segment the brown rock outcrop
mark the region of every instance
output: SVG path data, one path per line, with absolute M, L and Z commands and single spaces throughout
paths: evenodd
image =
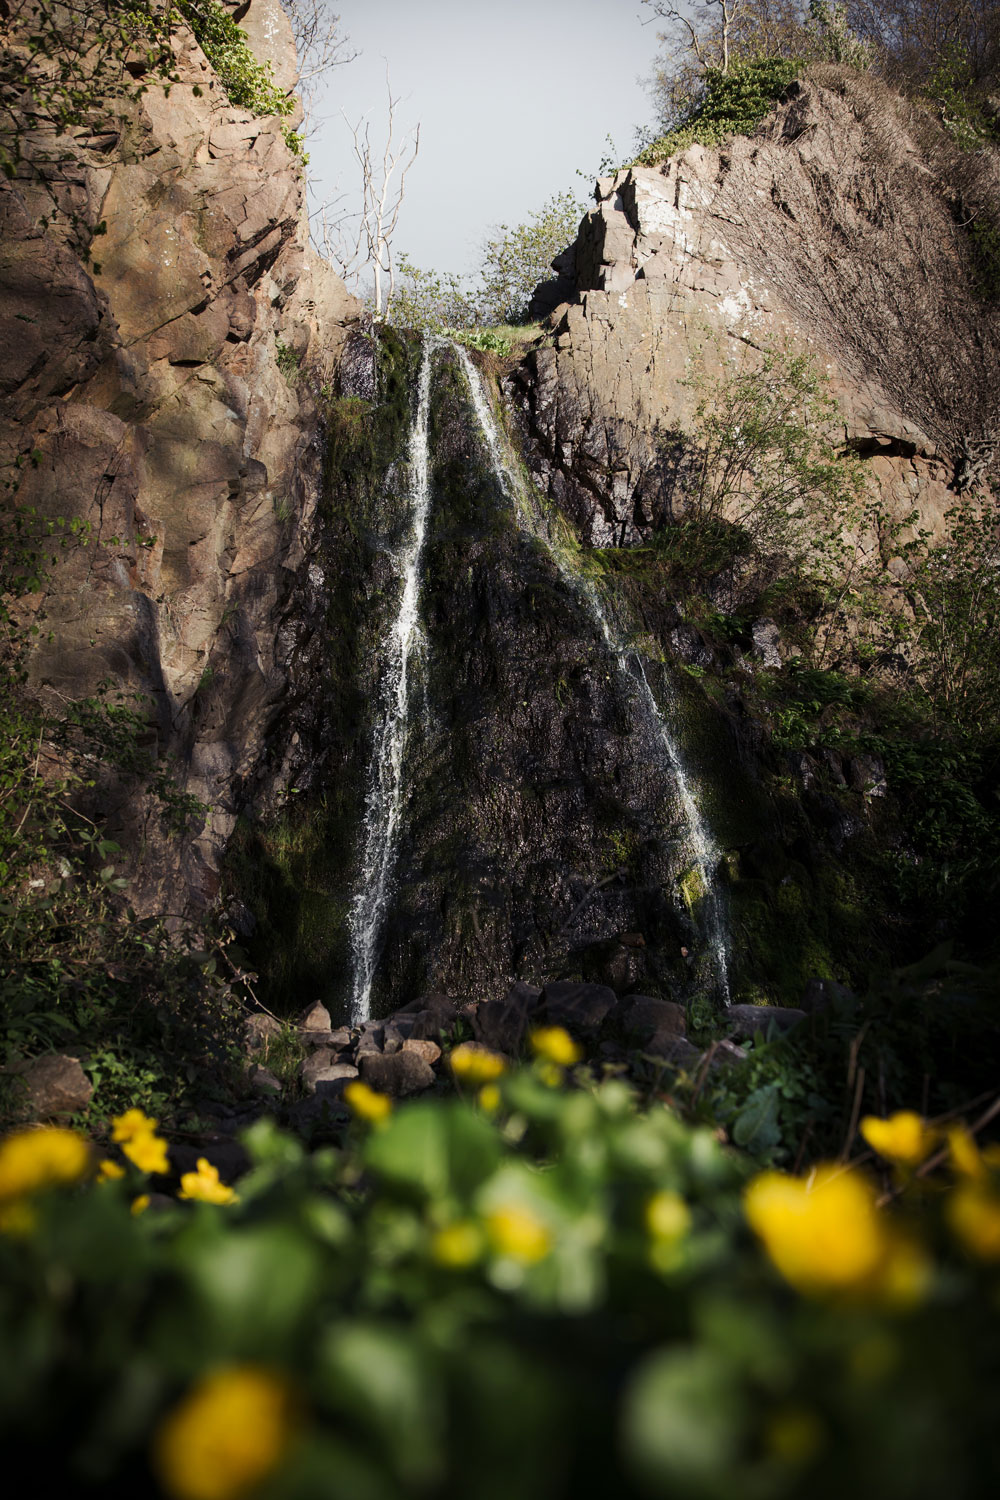
M 875 81 L 837 68 L 814 69 L 760 131 L 713 149 L 695 145 L 656 168 L 629 168 L 600 181 L 574 248 L 557 259 L 564 289 L 569 266 L 576 294 L 552 312 L 553 344 L 535 350 L 519 379 L 540 481 L 595 546 L 634 544 L 683 507 L 683 480 L 669 454 L 676 435 L 689 428 L 699 394 L 689 378 L 700 364 L 711 378 L 751 351 L 788 345 L 809 352 L 828 373 L 845 414 L 844 439 L 869 461 L 884 515 L 898 522 L 916 509 L 921 525 L 940 533 L 968 452 L 1000 428 L 996 389 L 1000 357 L 978 301 L 948 192 L 929 165 L 922 133 L 931 127 Z
M 302 164 L 285 143 L 280 122 L 232 106 L 191 32 L 181 29 L 173 38 L 176 83 L 115 104 L 101 136 L 27 136 L 23 174 L 0 187 L 0 461 L 21 464 L 17 503 L 85 527 L 63 551 L 33 606 L 45 625 L 31 663 L 31 682 L 54 703 L 87 695 L 105 678 L 152 701 L 149 744 L 173 759 L 181 786 L 210 807 L 201 833 L 183 845 L 158 838 L 147 805 L 123 793 L 117 815 L 126 844 L 145 847 L 131 897 L 150 910 L 199 909 L 214 898 L 217 858 L 235 819 L 237 785 L 253 771 L 293 670 L 294 636 L 282 629 L 295 577 L 306 572 L 306 544 L 319 497 L 321 459 L 315 390 L 335 377 L 339 354 L 359 306 L 307 242 Z M 288 20 L 273 0 L 254 0 L 242 24 L 264 38 L 278 77 L 295 70 Z M 56 171 L 38 167 L 46 152 L 60 160 Z

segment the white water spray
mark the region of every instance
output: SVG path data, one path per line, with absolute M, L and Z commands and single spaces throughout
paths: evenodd
M 715 978 L 724 1003 L 730 1004 L 728 933 L 723 904 L 715 875 L 722 856 L 712 837 L 699 808 L 694 785 L 678 744 L 650 688 L 640 656 L 626 646 L 609 621 L 597 591 L 589 580 L 569 569 L 548 534 L 539 510 L 528 501 L 523 483 L 510 462 L 478 372 L 464 347 L 455 345 L 455 350 L 465 371 L 474 408 L 493 467 L 503 487 L 529 529 L 546 546 L 563 581 L 583 600 L 622 676 L 637 695 L 645 715 L 661 745 L 678 791 L 680 806 L 686 828 L 686 845 L 700 888 L 699 917 L 710 951 Z
M 424 339 L 416 410 L 410 433 L 408 451 L 412 515 L 410 535 L 398 559 L 403 587 L 395 620 L 387 638 L 382 693 L 384 716 L 375 736 L 363 820 L 361 874 L 350 908 L 349 927 L 353 960 L 352 1025 L 369 1019 L 372 987 L 377 964 L 379 940 L 387 910 L 404 801 L 404 755 L 410 711 L 411 668 L 422 641 L 419 616 L 423 553 L 431 497 L 429 471 L 429 420 L 432 353 L 440 341 L 435 338 Z

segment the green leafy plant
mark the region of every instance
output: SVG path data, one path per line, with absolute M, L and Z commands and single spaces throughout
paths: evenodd
M 655 1099 L 646 1104 L 625 1084 L 545 1062 L 501 1075 L 480 1102 L 434 1098 L 400 1106 L 355 1084 L 355 1121 L 336 1142 L 311 1152 L 264 1120 L 244 1136 L 252 1168 L 233 1188 L 208 1161 L 177 1175 L 154 1128 L 136 1108 L 118 1118 L 96 1183 L 82 1141 L 62 1130 L 0 1143 L 0 1327 L 9 1356 L 0 1379 L 0 1406 L 12 1462 L 46 1449 L 50 1476 L 69 1494 L 105 1494 L 123 1486 L 189 1500 L 213 1477 L 215 1495 L 384 1500 L 492 1499 L 510 1492 L 541 1500 L 597 1491 L 634 1500 L 666 1493 L 707 1500 L 738 1492 L 778 1500 L 855 1491 L 864 1500 L 930 1500 L 946 1481 L 971 1496 L 991 1483 L 993 1324 L 1000 1200 L 995 1158 L 965 1130 L 952 1135 L 952 1166 L 925 1183 L 942 1131 L 918 1118 L 864 1121 L 885 1156 L 821 1168 L 814 1179 L 764 1173 Z M 741 1110 L 748 1138 L 769 1135 L 774 1087 L 764 1083 Z
M 704 74 L 703 93 L 674 128 L 644 148 L 632 165 L 655 166 L 693 144 L 717 146 L 734 134 L 751 135 L 772 110 L 802 69 L 800 61 L 783 57 L 766 57 L 733 65 L 727 73 L 710 67 Z

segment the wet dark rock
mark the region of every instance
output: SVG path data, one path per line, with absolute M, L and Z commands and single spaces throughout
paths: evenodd
M 564 1026 L 574 1034 L 586 1037 L 595 1035 L 617 1003 L 615 992 L 607 986 L 569 981 L 556 981 L 544 987 L 538 1018 L 546 1024 Z
M 619 1002 L 617 1012 L 622 1018 L 622 1028 L 626 1036 L 643 1042 L 655 1034 L 682 1036 L 686 1035 L 686 1016 L 684 1007 L 674 1002 L 641 995 L 629 995 Z
M 435 1073 L 427 1060 L 411 1049 L 404 1049 L 390 1055 L 367 1053 L 359 1057 L 359 1069 L 362 1080 L 376 1091 L 395 1098 L 406 1096 L 423 1091 L 435 1082 Z
M 387 1022 L 383 1030 L 382 1050 L 387 1055 L 398 1053 L 404 1044 L 405 1037 L 402 1030 L 390 1022 Z
M 649 1038 L 642 1050 L 648 1055 L 670 1063 L 677 1067 L 690 1071 L 701 1062 L 703 1054 L 698 1048 L 684 1038 L 671 1031 L 660 1031 Z
M 526 1033 L 540 1005 L 542 990 L 527 983 L 520 982 L 513 985 L 504 1000 L 485 1002 L 479 1006 L 474 1024 L 474 1030 L 477 1041 L 490 1048 L 510 1056 L 517 1056 L 522 1049 Z
M 830 978 L 814 978 L 809 981 L 805 988 L 800 1004 L 801 1011 L 811 1014 L 828 1009 L 834 1004 L 848 1006 L 857 1000 L 851 989 Z
M 730 1036 L 738 1039 L 747 1039 L 761 1032 L 765 1033 L 772 1028 L 779 1034 L 786 1032 L 806 1018 L 806 1011 L 796 1008 L 739 1004 L 731 1007 L 726 1015 Z

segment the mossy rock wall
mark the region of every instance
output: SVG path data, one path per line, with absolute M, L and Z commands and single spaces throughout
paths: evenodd
M 691 866 L 674 778 L 656 731 L 579 595 L 546 546 L 525 529 L 490 464 L 458 359 L 443 347 L 434 354 L 430 438 L 432 495 L 421 601 L 424 647 L 411 669 L 411 710 L 405 754 L 406 810 L 372 1004 L 381 1015 L 429 989 L 478 998 L 502 993 L 512 978 L 601 977 L 626 988 L 689 998 L 712 987 L 699 930 L 698 897 L 684 901 Z M 318 997 L 343 1019 L 351 986 L 348 928 L 384 639 L 398 604 L 400 581 L 394 555 L 410 518 L 406 451 L 419 359 L 417 346 L 385 334 L 377 403 L 342 398 L 330 412 L 327 502 L 320 556 L 327 583 L 324 626 L 300 788 L 275 816 L 241 824 L 231 846 L 230 879 L 257 919 L 250 947 L 272 1007 L 288 1009 Z M 733 997 L 795 1003 L 808 979 L 820 975 L 851 981 L 880 947 L 878 904 L 872 905 L 863 858 L 838 856 L 813 812 L 784 785 L 782 760 L 747 716 L 721 670 L 689 670 L 675 652 L 679 616 L 665 570 L 645 548 L 630 554 L 582 554 L 610 615 L 641 658 L 649 684 L 680 745 L 717 845 L 732 936 Z M 624 934 L 635 935 L 622 976 L 612 970 Z

